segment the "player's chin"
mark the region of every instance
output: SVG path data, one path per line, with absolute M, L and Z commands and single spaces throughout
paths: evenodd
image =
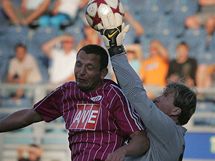
M 85 83 L 83 83 L 77 82 L 77 86 L 81 89 L 80 90 L 84 91 L 88 91 L 89 90 L 88 85 L 87 87 Z

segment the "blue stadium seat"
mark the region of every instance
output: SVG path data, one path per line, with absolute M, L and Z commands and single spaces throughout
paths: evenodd
M 187 29 L 185 32 L 183 37 L 182 38 L 183 41 L 187 42 L 190 47 L 190 55 L 196 57 L 203 55 L 205 52 L 205 38 L 206 34 L 204 29 L 202 28 L 198 29 Z
M 5 82 L 8 68 L 9 60 L 10 59 L 6 58 L 0 57 L 0 82 Z
M 37 47 L 41 47 L 42 44 L 47 41 L 59 35 L 60 33 L 60 31 L 58 29 L 49 27 L 42 27 L 38 28 L 33 34 L 31 43 L 32 42 L 33 43 L 28 45 L 37 45 Z
M 32 99 L 28 98 L 22 98 L 18 100 L 16 100 L 16 101 L 8 97 L 4 97 L 6 98 L 2 98 L 1 102 L 0 106 L 1 104 L 1 107 L 8 108 L 31 108 L 32 106 Z
M 159 0 L 158 3 L 159 7 L 162 12 L 167 14 L 172 13 L 174 6 L 174 2 L 175 4 L 174 0 Z
M 174 0 L 175 4 L 174 3 L 173 13 L 175 20 L 179 23 L 184 23 L 185 18 L 188 16 L 195 14 L 198 8 L 198 0 Z
M 0 57 L 4 59 L 5 58 L 10 58 L 14 56 L 14 47 L 8 42 L 8 38 L 5 37 L 5 36 L 1 36 L 3 37 L 0 37 Z
M 47 83 L 49 80 L 48 67 L 48 63 L 47 65 L 48 61 L 47 63 L 48 59 L 47 58 L 43 58 L 41 57 L 37 59 L 37 61 L 42 77 L 42 83 Z
M 125 11 L 127 11 L 133 15 L 136 15 L 141 13 L 143 9 L 143 5 L 144 6 L 146 5 L 146 1 L 149 1 L 147 0 L 131 0 L 133 1 L 129 0 L 124 0 L 122 1 Z
M 78 21 L 77 23 L 72 26 L 66 28 L 65 31 L 67 33 L 72 34 L 70 35 L 74 36 L 76 44 L 77 43 L 78 43 L 84 38 L 83 27 L 83 23 L 82 23 Z
M 140 7 L 142 7 L 142 9 L 138 17 L 137 18 L 137 19 L 143 26 L 145 30 L 145 34 L 148 36 L 150 36 L 154 34 L 154 31 L 156 28 L 157 23 L 159 19 L 159 16 L 161 13 L 158 3 L 158 1 L 156 0 L 146 0 L 144 4 L 145 5 Z M 138 5 L 139 7 L 139 4 Z
M 173 17 L 170 15 L 161 15 L 157 23 L 157 26 L 155 32 L 155 38 L 159 39 L 166 47 L 176 36 L 177 35 L 175 31 L 175 27 L 172 22 L 173 21 Z
M 179 38 L 174 38 L 176 39 L 172 39 L 168 45 L 166 46 L 168 50 L 169 54 L 169 58 L 171 59 L 175 59 L 176 57 L 176 47 L 182 40 Z
M 209 49 L 208 47 L 209 52 L 213 53 L 215 56 L 215 31 L 212 36 L 211 41 L 209 45 Z
M 5 33 L 5 38 L 7 42 L 8 43 L 12 46 L 13 46 L 17 43 L 21 43 L 26 44 L 27 42 L 27 38 L 29 29 L 27 27 L 15 26 L 10 26 L 10 28 L 9 26 L 5 32 L 6 34 Z

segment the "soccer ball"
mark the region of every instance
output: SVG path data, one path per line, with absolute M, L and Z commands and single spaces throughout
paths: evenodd
M 120 26 L 122 23 L 124 15 L 124 10 L 121 2 L 119 1 L 121 0 L 90 0 L 86 8 L 86 12 L 85 16 L 88 23 L 92 28 L 98 31 L 101 29 L 103 29 L 102 20 L 101 18 L 108 16 L 106 15 L 110 16 L 110 14 L 113 14 L 116 20 L 117 24 L 116 24 L 117 26 L 116 27 Z

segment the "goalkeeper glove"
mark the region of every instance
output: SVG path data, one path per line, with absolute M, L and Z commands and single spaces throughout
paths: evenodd
M 122 25 L 118 26 L 119 27 L 109 28 L 104 28 L 100 30 L 100 32 L 102 36 L 103 42 L 104 40 L 105 45 L 107 48 L 108 49 L 112 47 L 121 46 L 123 43 L 125 36 L 129 29 L 129 25 L 124 26 L 126 25 L 123 22 Z
M 125 50 L 123 46 L 123 41 L 125 37 L 125 36 L 129 29 L 129 25 L 125 26 L 124 22 L 123 24 L 117 27 L 109 29 L 104 29 L 100 30 L 100 32 L 102 36 L 102 38 L 109 52 L 110 56 L 114 56 L 114 55 L 123 53 Z

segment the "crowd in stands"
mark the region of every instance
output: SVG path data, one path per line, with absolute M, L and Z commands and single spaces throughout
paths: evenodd
M 215 0 L 191 0 L 187 1 L 177 0 L 162 0 L 158 1 L 144 0 L 121 0 L 126 10 L 125 18 L 126 22 L 130 24 L 131 28 L 125 41 L 126 45 L 127 55 L 131 64 L 141 78 L 145 85 L 156 87 L 163 87 L 168 83 L 174 81 L 181 81 L 192 87 L 203 88 L 209 88 L 214 86 L 215 64 Z M 46 83 L 61 84 L 67 81 L 74 80 L 73 70 L 77 51 L 82 46 L 90 43 L 103 45 L 101 40 L 97 33 L 87 25 L 84 17 L 85 7 L 89 0 L 5 0 L 1 0 L 1 12 L 0 17 L 1 21 L 0 32 L 0 73 L 1 83 L 30 84 Z M 16 99 L 24 97 L 24 91 L 21 87 L 12 92 L 10 96 Z M 110 69 L 109 77 L 115 79 Z

